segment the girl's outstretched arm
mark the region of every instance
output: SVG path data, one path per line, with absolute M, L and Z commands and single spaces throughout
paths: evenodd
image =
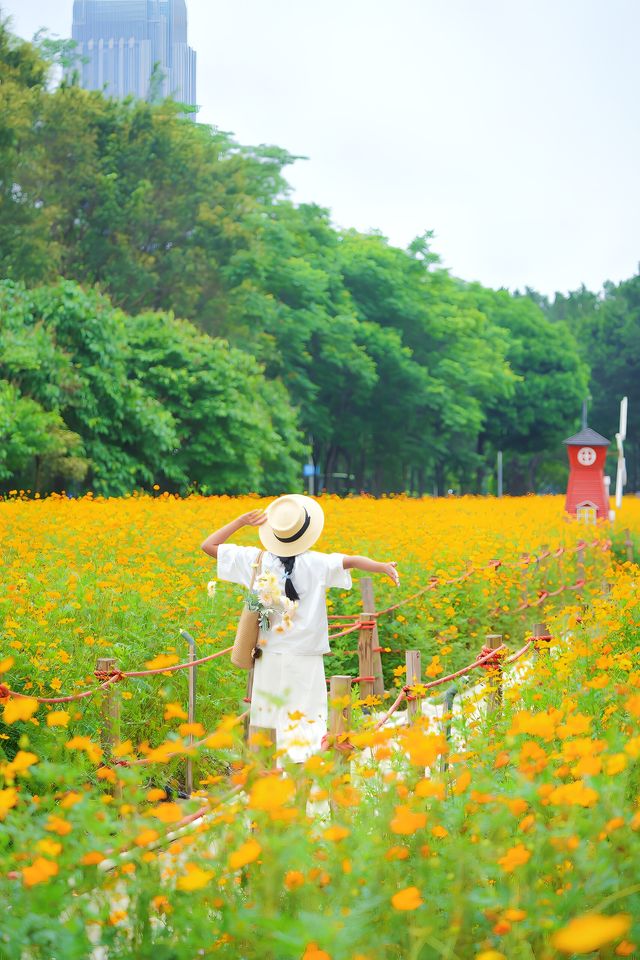
M 351 569 L 353 568 L 368 572 L 382 574 L 388 576 L 398 587 L 400 580 L 397 570 L 397 564 L 395 561 L 387 562 L 379 562 L 363 556 L 345 556 L 343 560 L 343 565 L 344 569 Z
M 210 556 L 217 558 L 218 546 L 226 542 L 234 533 L 245 525 L 259 526 L 266 521 L 266 515 L 263 510 L 256 510 L 242 515 L 208 536 L 201 545 L 202 550 Z

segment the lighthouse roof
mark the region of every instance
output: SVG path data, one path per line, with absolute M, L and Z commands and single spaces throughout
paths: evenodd
M 589 427 L 587 426 L 582 428 L 580 432 L 563 441 L 565 445 L 586 446 L 606 446 L 610 445 L 610 441 Z

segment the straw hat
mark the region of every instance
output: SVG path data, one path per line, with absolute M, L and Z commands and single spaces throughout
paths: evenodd
M 259 535 L 264 548 L 276 556 L 286 557 L 296 556 L 311 548 L 321 535 L 324 524 L 324 514 L 322 508 L 315 500 L 303 495 L 293 494 L 279 497 L 266 508 L 266 522 L 259 527 Z

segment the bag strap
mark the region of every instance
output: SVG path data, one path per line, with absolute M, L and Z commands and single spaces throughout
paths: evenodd
M 265 552 L 261 550 L 258 555 L 256 563 L 254 567 L 249 589 L 253 590 L 254 585 L 257 573 L 261 566 L 264 553 Z

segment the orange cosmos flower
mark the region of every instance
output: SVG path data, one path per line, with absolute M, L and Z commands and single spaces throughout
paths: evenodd
M 411 911 L 419 908 L 424 902 L 421 897 L 420 892 L 416 886 L 410 886 L 394 894 L 391 899 L 392 906 L 399 911 Z
M 627 933 L 631 925 L 631 918 L 628 914 L 606 915 L 592 913 L 573 919 L 553 936 L 552 941 L 554 947 L 561 952 L 580 955 L 590 953 L 619 939 Z

